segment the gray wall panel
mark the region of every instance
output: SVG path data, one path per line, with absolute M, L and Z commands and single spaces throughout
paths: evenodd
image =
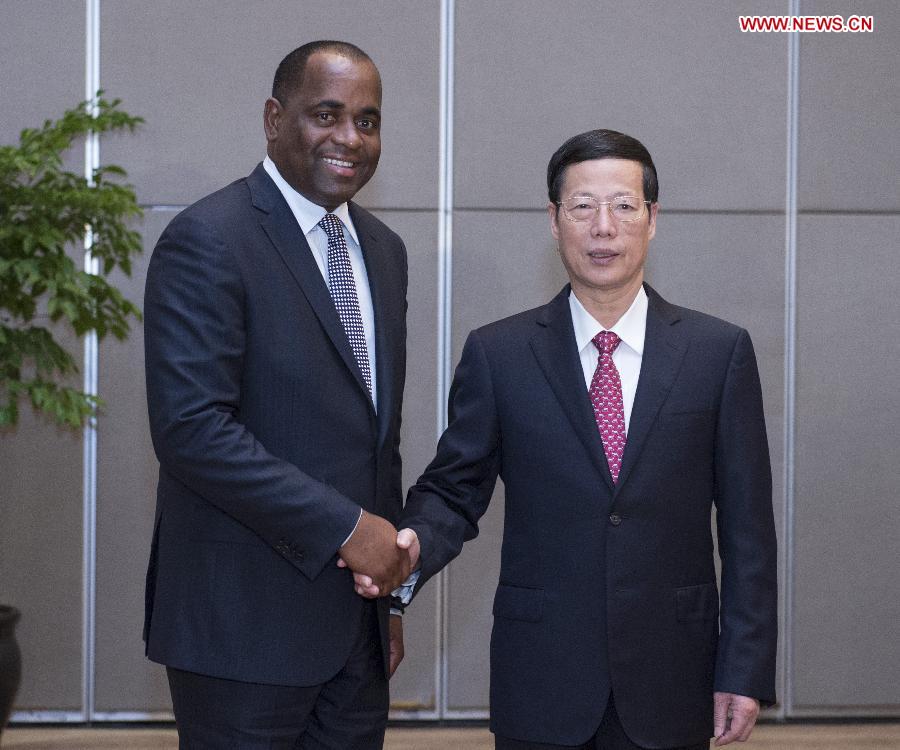
M 656 236 L 650 246 L 646 280 L 670 302 L 720 317 L 747 329 L 752 338 L 760 370 L 773 472 L 775 517 L 780 523 L 784 512 L 783 484 L 784 364 L 784 218 L 779 216 L 713 215 L 668 215 L 661 211 Z M 783 530 L 779 528 L 779 536 L 783 539 Z
M 378 216 L 403 238 L 407 247 L 409 262 L 407 376 L 404 400 L 401 448 L 404 466 L 403 477 L 404 490 L 414 483 L 433 456 L 436 442 L 437 358 L 435 332 L 437 328 L 437 260 L 436 255 L 437 215 L 433 212 L 378 211 Z M 424 589 L 404 616 L 405 660 L 391 682 L 391 703 L 394 708 L 406 710 L 427 710 L 436 708 L 435 688 L 437 588 L 433 583 Z
M 567 277 L 556 250 L 556 244 L 550 232 L 549 216 L 542 210 L 524 212 L 506 211 L 461 211 L 454 213 L 453 306 L 453 363 L 457 362 L 467 335 L 472 329 L 503 317 L 547 303 L 567 282 Z
M 0 474 L 4 479 L 0 495 L 0 602 L 16 606 L 23 612 L 17 635 L 23 652 L 23 680 L 16 706 L 18 710 L 81 710 L 82 609 L 81 604 L 82 526 L 82 432 L 59 428 L 32 413 L 30 406 L 22 402 L 18 429 L 0 431 Z M 15 143 L 23 127 L 36 127 L 84 99 L 85 11 L 83 2 L 60 3 L 55 0 L 4 0 L 0 5 L 0 59 L 3 71 L 0 89 L 5 105 L 0 111 L 0 144 Z M 61 326 L 54 330 L 81 367 L 83 349 L 72 333 Z M 66 155 L 65 167 L 80 174 L 83 170 L 83 148 L 80 144 Z
M 467 334 L 474 328 L 500 318 L 543 304 L 555 295 L 566 282 L 566 276 L 558 257 L 545 212 L 456 211 L 454 215 L 453 310 L 453 364 L 457 363 Z M 488 705 L 488 667 L 492 601 L 498 578 L 503 521 L 503 483 L 499 483 L 490 507 L 480 524 L 480 536 L 466 545 L 460 557 L 449 566 L 448 648 L 449 652 L 447 702 L 450 710 L 486 710 Z
M 800 344 L 798 372 L 796 490 L 796 571 L 794 621 L 794 703 L 799 707 L 836 708 L 883 707 L 895 715 L 900 711 L 900 652 L 897 648 L 896 624 L 900 619 L 900 589 L 896 580 L 900 564 L 900 515 L 897 511 L 900 457 L 897 440 L 897 415 L 900 411 L 896 371 L 900 356 L 900 307 L 896 292 L 896 275 L 885 271 L 896 267 L 896 238 L 900 230 L 900 217 L 806 217 L 800 222 L 799 249 L 798 329 Z
M 417 595 L 413 604 L 407 608 L 403 617 L 405 658 L 390 682 L 391 711 L 415 711 L 432 712 L 436 710 L 436 666 L 438 657 L 436 633 L 437 605 L 437 588 L 432 582 Z
M 23 616 L 16 632 L 23 654 L 23 678 L 15 709 L 19 710 L 81 710 L 82 612 L 82 432 L 58 427 L 46 418 L 35 415 L 27 402 L 22 402 L 18 428 L 0 431 L 0 556 L 0 601 L 20 608 Z M 68 330 L 55 326 L 54 333 L 80 364 L 83 356 L 81 345 Z
M 85 8 L 83 2 L 61 3 L 57 0 L 4 0 L 0 5 L 0 59 L 3 71 L 1 93 L 6 106 L 0 108 L 0 143 L 16 142 L 21 128 L 38 126 L 46 119 L 55 119 L 66 109 L 85 99 Z M 72 169 L 83 170 L 83 150 L 72 157 Z
M 565 2 L 457 1 L 455 154 L 457 207 L 539 207 L 546 202 L 544 176 L 550 155 L 567 137 L 591 128 L 610 127 L 638 137 L 651 150 L 661 176 L 663 205 L 670 208 L 779 209 L 784 201 L 787 37 L 779 34 L 741 34 L 737 15 L 749 12 L 745 1 L 632 4 Z M 786 13 L 787 1 L 754 2 L 753 13 Z
M 800 120 L 798 197 L 800 209 L 833 210 L 900 210 L 900 151 L 897 147 L 896 123 L 900 120 L 900 57 L 897 53 L 897 32 L 900 27 L 900 4 L 892 0 L 872 0 L 856 5 L 828 0 L 801 1 L 802 13 L 851 15 L 873 15 L 875 33 L 817 33 L 800 35 Z
M 447 705 L 450 711 L 487 711 L 489 702 L 489 648 L 492 623 L 492 605 L 500 571 L 500 542 L 502 538 L 504 499 L 502 482 L 498 482 L 498 488 L 495 492 L 488 511 L 479 523 L 480 536 L 467 544 L 462 556 L 448 566 L 448 576 L 447 645 L 448 650 Z
M 124 99 L 127 107 L 148 119 L 138 136 L 107 138 L 102 156 L 128 168 L 143 204 L 187 204 L 245 174 L 266 154 L 261 112 L 277 65 L 284 55 L 302 43 L 321 38 L 337 38 L 360 44 L 379 65 L 384 82 L 382 167 L 360 196 L 363 204 L 385 207 L 435 207 L 437 202 L 437 169 L 438 3 L 409 0 L 344 4 L 315 0 L 300 4 L 286 0 L 247 3 L 240 0 L 204 0 L 188 4 L 171 0 L 121 0 L 101 4 L 101 75 L 105 90 Z
M 785 360 L 784 217 L 776 215 L 758 216 L 736 215 L 674 215 L 660 212 L 656 237 L 650 247 L 646 280 L 670 302 L 714 315 L 746 328 L 751 335 L 760 371 L 773 478 L 773 504 L 777 534 L 782 550 L 786 544 L 784 479 L 785 475 L 784 450 L 785 409 L 784 398 Z M 778 686 L 785 673 L 783 626 L 779 623 Z M 779 612 L 783 612 L 785 597 L 785 570 L 779 570 Z
M 470 328 L 548 301 L 566 281 L 547 225 L 545 175 L 547 159 L 566 137 L 595 126 L 633 133 L 647 144 L 659 167 L 663 211 L 648 263 L 648 279 L 668 299 L 748 327 L 760 362 L 775 483 L 775 506 L 780 544 L 792 558 L 779 578 L 793 605 L 781 625 L 790 665 L 779 655 L 785 716 L 900 715 L 899 664 L 892 627 L 900 615 L 895 500 L 900 482 L 893 416 L 900 406 L 890 376 L 899 360 L 895 249 L 900 201 L 895 125 L 900 113 L 896 40 L 900 6 L 892 0 L 868 0 L 859 8 L 829 0 L 732 0 L 630 5 L 532 0 L 454 0 L 453 200 L 452 365 Z M 372 54 L 385 82 L 382 165 L 359 197 L 405 237 L 410 252 L 409 363 L 403 425 L 404 485 L 413 482 L 434 454 L 440 322 L 437 307 L 440 0 L 373 0 L 369 3 L 209 0 L 186 4 L 170 0 L 101 0 L 101 86 L 148 122 L 134 135 L 103 137 L 101 159 L 128 168 L 142 204 L 160 206 L 143 223 L 148 250 L 125 289 L 139 301 L 149 251 L 172 210 L 248 173 L 265 153 L 261 113 L 275 67 L 286 51 L 315 38 L 347 38 Z M 81 710 L 82 437 L 37 420 L 26 408 L 18 430 L 0 432 L 0 474 L 10 478 L 0 492 L 0 600 L 21 607 L 25 678 L 17 709 Z M 163 671 L 143 659 L 140 637 L 143 581 L 152 524 L 156 465 L 146 432 L 140 325 L 129 340 L 100 346 L 100 390 L 109 403 L 99 422 L 96 707 L 100 712 L 168 710 Z M 428 713 L 446 704 L 450 716 L 487 710 L 489 635 L 503 521 L 503 488 L 499 485 L 478 537 L 451 566 L 446 580 L 449 609 L 439 616 L 436 581 L 426 588 L 405 616 L 407 659 L 393 683 L 393 708 Z M 20 129 L 54 117 L 84 98 L 87 0 L 1 0 L 0 9 L 1 92 L 0 143 L 14 142 Z M 737 16 L 748 13 L 788 14 L 792 8 L 803 14 L 873 14 L 875 34 L 799 34 L 798 199 L 800 209 L 796 419 L 786 427 L 785 380 L 785 219 L 789 34 L 741 34 Z M 795 466 L 784 466 L 784 437 L 796 429 Z M 443 656 L 448 690 L 441 702 L 433 684 Z M 65 157 L 69 169 L 82 173 L 82 145 Z M 794 471 L 794 502 L 789 508 L 781 486 Z M 445 617 L 447 640 L 439 653 L 435 633 Z M 81 362 L 82 345 L 63 332 Z
M 97 517 L 96 664 L 95 706 L 97 711 L 170 711 L 168 687 L 163 669 L 145 659 L 142 632 L 144 600 L 144 581 L 153 526 L 158 465 L 150 441 L 146 410 L 142 324 L 136 323 L 127 341 L 107 340 L 100 345 L 98 390 L 107 405 L 98 421 Z M 135 263 L 131 279 L 117 273 L 114 281 L 126 297 L 142 307 L 147 264 L 159 234 L 175 215 L 175 211 L 148 211 L 140 228 L 144 238 L 144 253 Z

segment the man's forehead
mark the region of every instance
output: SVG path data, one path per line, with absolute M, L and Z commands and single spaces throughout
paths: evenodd
M 345 78 L 377 80 L 380 86 L 380 73 L 372 61 L 364 58 L 354 59 L 337 51 L 329 50 L 320 50 L 309 57 L 304 70 L 304 84 L 311 78 L 326 79 Z

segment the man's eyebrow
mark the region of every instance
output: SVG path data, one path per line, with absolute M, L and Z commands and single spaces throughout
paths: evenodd
M 342 110 L 346 109 L 346 103 L 336 100 L 330 100 L 326 99 L 318 101 L 313 107 L 313 109 L 323 109 Z M 379 107 L 370 106 L 362 109 L 361 114 L 369 116 L 375 116 L 379 118 L 381 115 Z

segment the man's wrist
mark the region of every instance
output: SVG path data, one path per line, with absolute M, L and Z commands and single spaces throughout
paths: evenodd
M 356 522 L 353 528 L 340 547 L 342 547 L 347 544 L 353 535 L 356 531 L 362 518 L 364 511 L 361 507 Z

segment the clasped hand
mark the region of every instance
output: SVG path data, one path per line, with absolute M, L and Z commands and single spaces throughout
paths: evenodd
M 363 511 L 356 529 L 349 539 L 339 550 L 338 566 L 348 568 L 353 572 L 356 592 L 367 599 L 388 595 L 405 581 L 418 564 L 419 552 L 418 536 L 410 529 L 402 529 L 399 533 L 391 523 L 380 517 Z

